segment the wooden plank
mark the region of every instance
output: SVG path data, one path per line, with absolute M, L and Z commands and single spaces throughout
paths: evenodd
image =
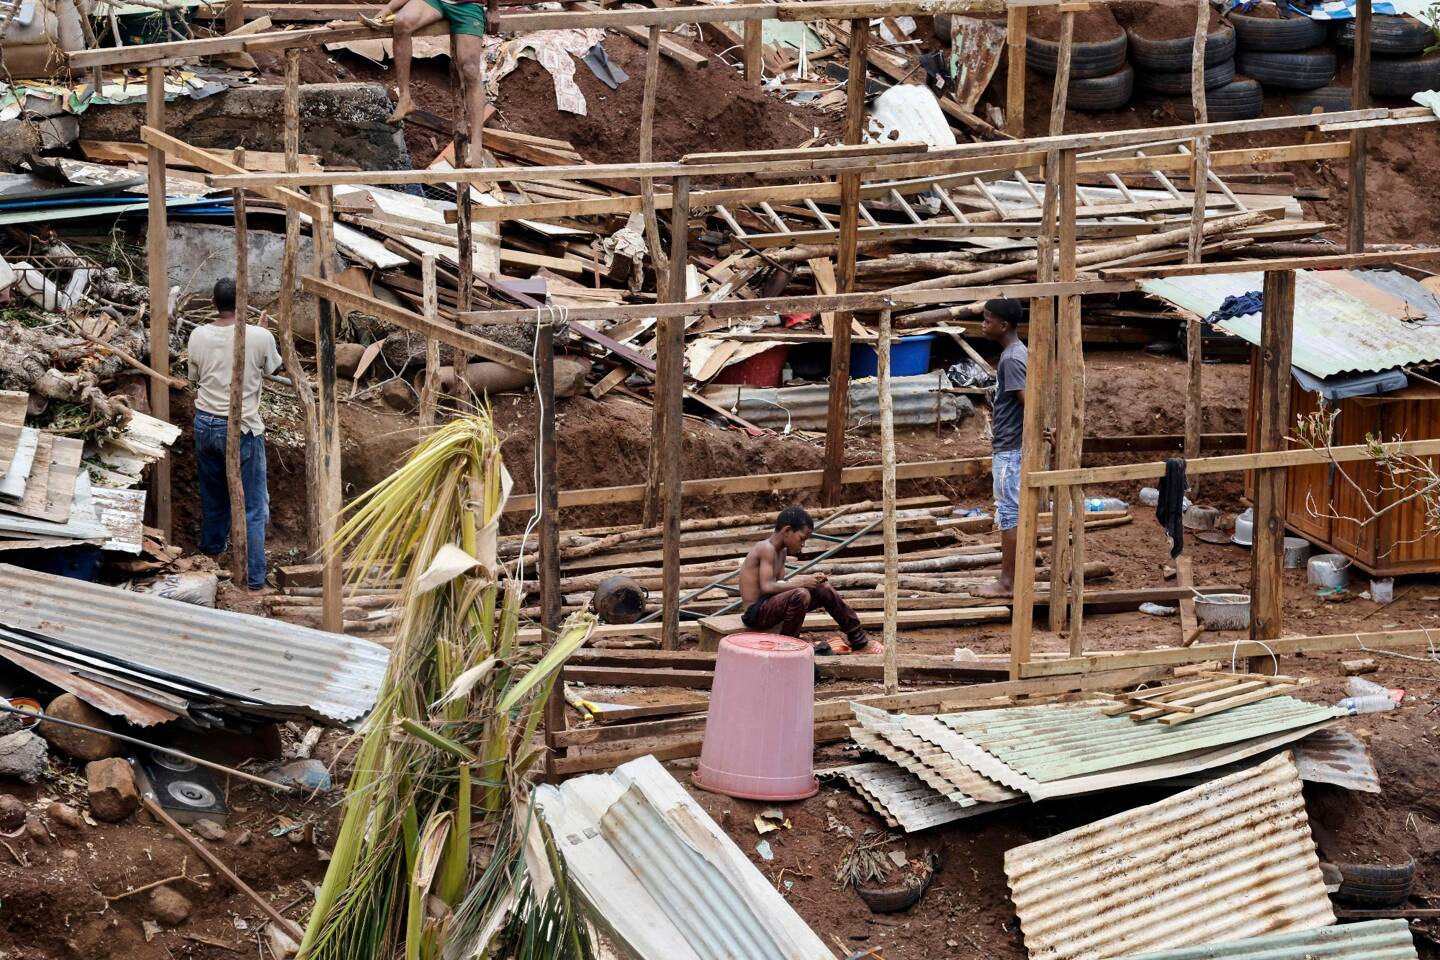
M 344 309 L 359 311 L 441 342 L 457 349 L 485 357 L 517 370 L 528 372 L 532 370 L 531 359 L 523 353 L 385 302 L 365 295 L 337 283 L 306 275 L 302 280 L 303 289 Z
M 1440 246 L 1415 249 L 1305 257 L 1134 267 L 1101 268 L 1099 273 L 1106 278 L 1150 279 L 1189 276 L 1206 276 L 1237 273 L 1304 269 L 1313 270 L 1339 269 L 1344 270 L 1368 266 L 1385 265 L 1421 260 L 1440 260 Z
M 1207 716 L 1217 714 L 1241 705 L 1256 702 L 1285 693 L 1288 688 L 1266 685 L 1258 689 L 1216 702 L 1194 710 L 1160 717 L 1158 722 L 1165 726 L 1174 726 Z
M 159 373 L 169 372 L 170 364 L 169 334 L 170 330 L 168 260 L 168 211 L 166 203 L 166 153 L 161 144 L 149 143 L 147 174 L 148 213 L 146 234 L 147 278 L 149 295 L 148 334 L 150 366 Z M 173 537 L 171 458 L 165 455 L 152 465 L 149 497 L 152 521 L 168 540 Z M 147 70 L 146 127 L 141 131 L 150 130 L 161 135 L 165 124 L 164 89 L 164 67 Z M 150 414 L 167 423 L 170 418 L 170 385 L 163 376 L 151 376 L 149 385 Z
M 1181 452 L 1185 439 L 1183 434 L 1165 434 L 1161 435 L 1134 435 L 1088 436 L 1084 439 L 1083 452 L 1089 454 L 1137 452 Z M 1247 441 L 1246 433 L 1210 433 L 1200 435 L 1201 450 L 1229 450 L 1244 449 Z
M 1011 5 L 1007 11 L 1007 70 L 1005 132 L 1013 138 L 1023 138 L 1025 134 L 1025 114 L 1028 25 L 1028 7 L 1021 5 Z
M 898 611 L 894 619 L 896 626 L 909 628 L 947 626 L 962 623 L 987 622 L 1008 619 L 1011 609 L 1005 606 L 984 606 L 935 609 Z M 738 614 L 720 617 L 707 617 L 699 620 L 700 650 L 714 650 L 723 636 L 747 630 Z M 834 621 L 825 612 L 807 613 L 802 631 L 835 629 Z M 857 611 L 856 615 L 865 627 L 882 626 L 885 622 L 885 611 Z
M 656 388 L 657 434 L 651 441 L 663 451 L 660 468 L 663 538 L 662 647 L 673 650 L 679 643 L 680 566 L 684 460 L 683 403 L 685 368 L 684 322 L 682 316 L 660 319 L 657 340 L 659 375 Z M 689 178 L 681 176 L 672 181 L 673 208 L 671 222 L 668 300 L 681 303 L 686 302 L 689 253 Z
M 1103 671 L 1180 665 L 1218 660 L 1228 664 L 1232 658 L 1269 657 L 1271 652 L 1278 656 L 1341 650 L 1381 650 L 1415 646 L 1422 648 L 1435 643 L 1435 630 L 1419 629 L 1280 638 L 1266 641 L 1264 645 L 1249 640 L 1139 651 L 1093 652 L 1083 657 L 1032 661 L 1024 666 L 1023 674 L 1026 679 Z
M 161 173 L 163 179 L 163 156 L 173 156 L 179 158 L 212 175 L 247 175 L 243 169 L 227 160 L 164 133 L 162 129 L 147 124 L 140 131 L 141 139 L 152 148 L 157 148 L 162 151 Z M 325 215 L 315 203 L 306 196 L 291 189 L 262 186 L 244 186 L 253 192 L 313 218 Z M 290 176 L 287 173 L 259 175 Z M 164 182 L 151 179 L 151 183 Z M 298 172 L 296 176 L 306 175 Z
M 148 147 L 142 143 L 111 141 L 81 140 L 78 145 L 87 160 L 105 163 L 148 163 Z M 252 151 L 246 150 L 244 158 L 243 168 L 248 171 L 286 171 L 284 152 Z M 301 170 L 322 170 L 319 156 L 312 154 L 299 154 L 299 161 Z M 167 158 L 167 166 L 179 169 L 197 170 L 202 168 L 180 157 Z M 232 151 L 206 148 L 199 148 L 212 155 L 225 159 Z
M 1187 474 L 1206 474 L 1330 463 L 1344 463 L 1372 459 L 1370 446 L 1358 445 L 1332 447 L 1326 450 L 1298 449 L 1199 458 L 1187 463 Z M 1037 472 L 1025 482 L 1035 486 L 1111 483 L 1163 477 L 1165 473 L 1165 462 L 1144 463 Z M 1392 455 L 1408 455 L 1425 456 L 1440 454 L 1440 439 L 1384 443 L 1384 449 Z
M 761 21 L 745 21 L 743 28 L 743 68 L 745 81 L 758 85 L 763 80 L 763 27 Z
M 1176 582 L 1181 592 L 1178 603 L 1178 611 L 1182 646 L 1188 646 L 1200 637 L 1202 631 L 1198 623 L 1198 618 L 1192 589 L 1194 585 L 1193 560 L 1191 556 L 1183 554 L 1176 558 Z
M 1296 277 L 1293 271 L 1269 271 L 1264 274 L 1258 405 L 1250 414 L 1258 423 L 1257 446 L 1261 452 L 1279 450 L 1284 446 L 1290 411 L 1291 360 Z M 1270 468 L 1257 471 L 1254 480 L 1254 523 L 1251 576 L 1251 613 L 1249 636 L 1252 641 L 1266 641 L 1280 636 L 1283 600 L 1283 542 L 1285 534 L 1287 468 Z
M 1210 155 L 1210 164 L 1212 169 L 1345 158 L 1350 156 L 1351 148 L 1347 141 L 1265 147 L 1256 147 L 1213 151 Z M 1148 174 L 1154 171 L 1188 173 L 1194 169 L 1193 155 L 1178 153 L 1129 157 L 1081 158 L 1076 167 L 1081 175 L 1101 173 L 1132 174 Z

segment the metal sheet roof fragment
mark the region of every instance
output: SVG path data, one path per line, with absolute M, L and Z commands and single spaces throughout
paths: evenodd
M 1032 960 L 1095 960 L 1332 925 L 1335 921 L 1309 826 L 1298 772 L 1286 753 L 1255 768 L 1216 780 L 1157 802 L 1006 852 L 1004 865 L 1027 949 Z
M 1403 919 L 1381 919 L 1335 926 L 1273 934 L 1246 939 L 1129 956 L 1116 960 L 1417 960 L 1417 954 L 1408 922 Z
M 209 608 L 0 564 L 0 624 L 35 634 L 83 652 L 122 661 L 147 672 L 159 672 L 235 699 L 272 707 L 285 707 L 343 723 L 365 715 L 374 704 L 388 661 L 388 650 L 373 642 L 260 617 Z

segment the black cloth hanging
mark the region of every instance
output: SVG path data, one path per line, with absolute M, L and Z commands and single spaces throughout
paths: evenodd
M 1183 552 L 1184 540 L 1183 515 L 1184 511 L 1184 496 L 1187 488 L 1186 461 L 1182 458 L 1169 458 L 1166 462 L 1166 471 L 1158 486 L 1157 520 L 1165 530 L 1171 542 L 1171 558 L 1177 557 Z

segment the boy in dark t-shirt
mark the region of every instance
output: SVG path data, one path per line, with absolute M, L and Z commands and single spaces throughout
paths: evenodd
M 1028 351 L 1018 335 L 1018 326 L 1024 316 L 1024 309 L 1019 301 L 1006 298 L 986 301 L 981 328 L 986 338 L 1002 345 L 1002 353 L 996 368 L 997 379 L 992 407 L 992 488 L 996 506 L 996 521 L 1001 532 L 1002 568 L 997 579 L 979 589 L 978 593 L 985 596 L 1006 597 L 1012 595 L 1016 556 L 1020 470 Z

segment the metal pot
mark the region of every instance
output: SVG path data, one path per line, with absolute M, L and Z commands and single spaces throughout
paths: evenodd
M 1251 617 L 1251 599 L 1249 594 L 1215 594 L 1195 597 L 1195 606 L 1198 619 L 1206 629 L 1219 630 L 1241 630 L 1249 628 Z
M 647 591 L 629 577 L 615 576 L 602 580 L 595 590 L 592 602 L 595 612 L 601 621 L 608 624 L 632 624 L 646 613 Z

